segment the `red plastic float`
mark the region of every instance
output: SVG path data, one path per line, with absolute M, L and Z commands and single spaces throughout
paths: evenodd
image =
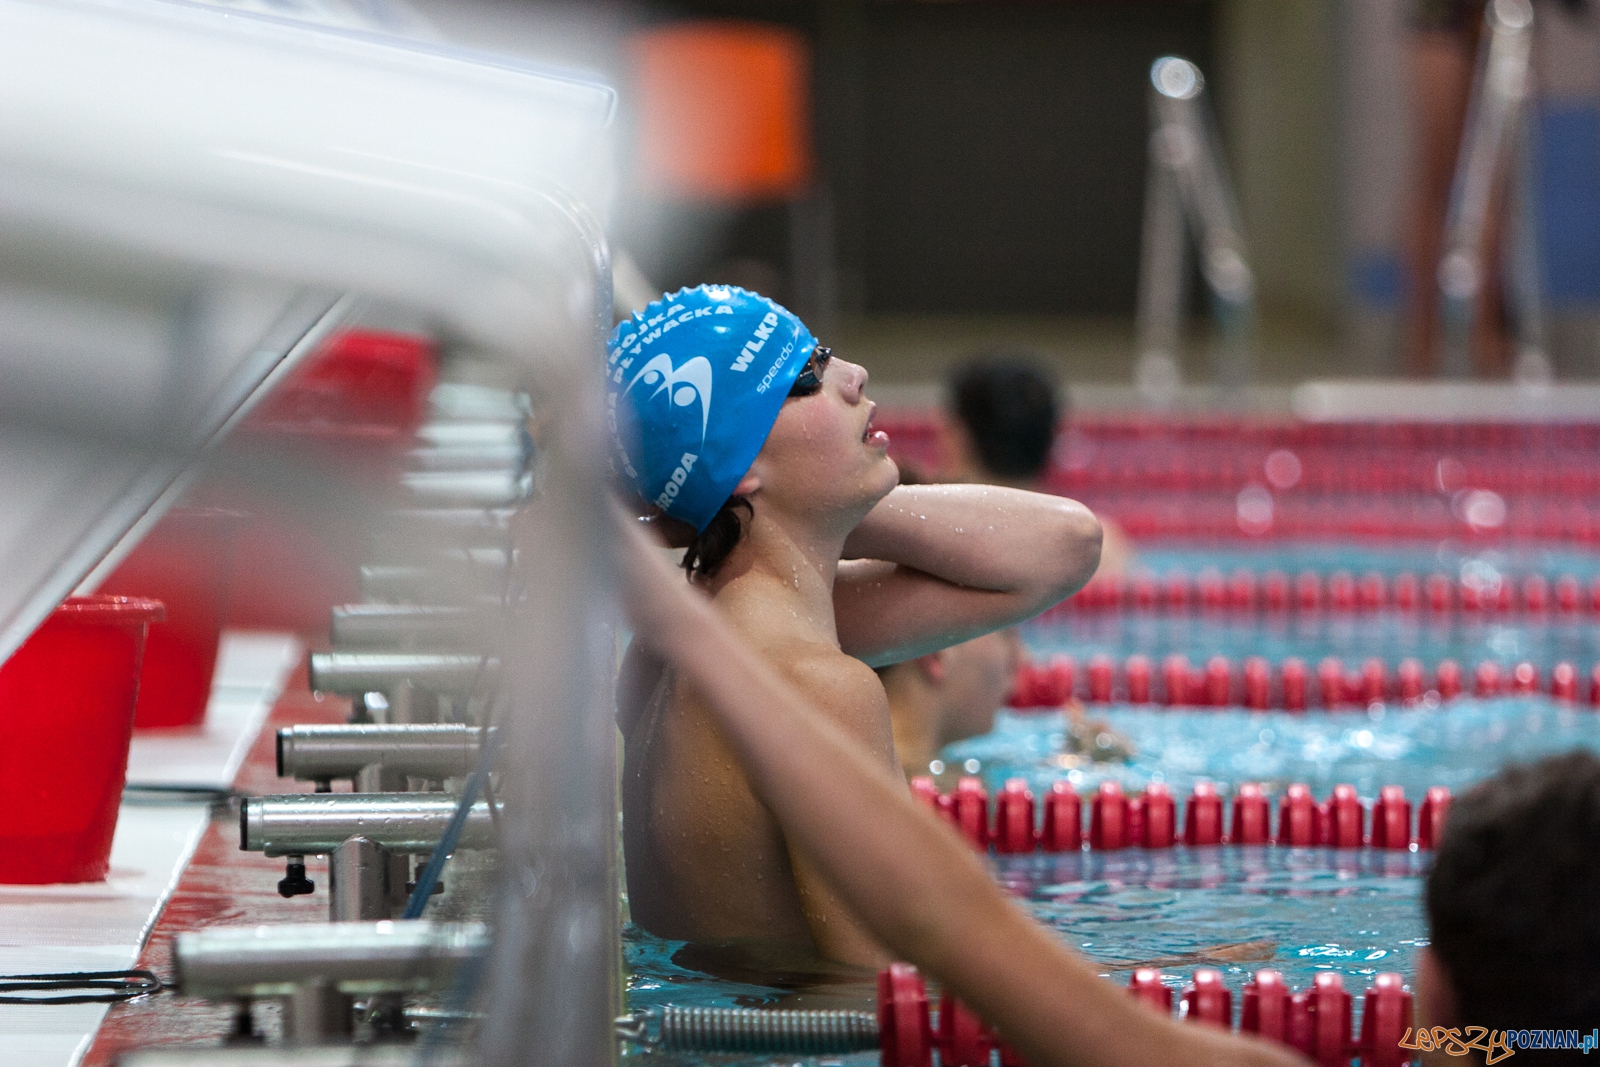
M 880 1060 L 883 1067 L 931 1067 L 934 1042 L 930 1025 L 926 987 L 917 969 L 907 963 L 895 963 L 879 972 L 877 980 L 877 1012 L 879 1028 Z
M 1165 659 L 1162 665 L 1166 702 L 1169 706 L 1184 706 L 1193 702 L 1189 690 L 1190 665 L 1187 658 L 1179 654 L 1172 654 Z
M 1422 664 L 1414 658 L 1407 658 L 1400 663 L 1397 669 L 1397 688 L 1399 699 L 1404 703 L 1415 703 L 1422 699 L 1425 688 Z
M 1154 968 L 1139 968 L 1134 971 L 1128 987 L 1130 994 L 1138 1001 L 1170 1015 L 1172 1007 L 1172 990 L 1161 982 L 1161 972 Z
M 1401 850 L 1408 849 L 1411 843 L 1410 828 L 1410 805 L 1401 786 L 1393 785 L 1383 787 L 1372 811 L 1371 846 L 1378 849 Z
M 980 779 L 968 776 L 960 778 L 951 800 L 951 817 L 957 828 L 975 848 L 981 850 L 986 848 L 989 842 L 988 823 L 988 797 Z
M 1272 969 L 1263 969 L 1255 972 L 1251 981 L 1245 985 L 1241 998 L 1240 1031 L 1257 1035 L 1263 1038 L 1287 1044 L 1288 1018 L 1291 994 L 1280 972 Z
M 1289 785 L 1280 800 L 1277 844 L 1295 847 L 1308 847 L 1317 843 L 1316 804 L 1308 786 L 1298 783 Z
M 1258 784 L 1246 782 L 1239 785 L 1233 797 L 1230 843 L 1241 845 L 1266 844 L 1270 837 L 1270 810 L 1267 800 Z
M 1415 574 L 1404 572 L 1396 576 L 1393 586 L 1393 599 L 1396 607 L 1405 611 L 1415 610 L 1418 606 L 1420 594 L 1420 584 Z
M 1327 834 L 1321 843 L 1337 848 L 1360 848 L 1365 841 L 1365 808 L 1361 803 L 1354 787 L 1348 784 L 1340 784 L 1335 786 L 1327 804 L 1328 816 Z
M 971 1010 L 947 992 L 943 992 L 938 1003 L 938 1028 L 936 1039 L 941 1065 L 952 1067 L 989 1067 L 996 1044 L 995 1036 Z
M 1118 782 L 1106 781 L 1101 783 L 1091 802 L 1090 821 L 1090 848 L 1098 850 L 1117 850 L 1125 847 L 1130 843 L 1127 834 L 1127 813 L 1128 803 Z
M 1329 656 L 1324 658 L 1318 665 L 1317 673 L 1319 693 L 1323 707 L 1330 710 L 1342 707 L 1346 701 L 1344 681 L 1344 665 L 1338 657 Z
M 1419 848 L 1425 850 L 1436 849 L 1442 839 L 1446 819 L 1451 801 L 1451 795 L 1448 789 L 1442 785 L 1428 788 L 1418 814 L 1417 843 Z
M 1556 700 L 1569 703 L 1577 701 L 1577 673 L 1573 663 L 1561 662 L 1552 667 L 1550 694 Z
M 1151 661 L 1143 655 L 1135 655 L 1129 657 L 1125 663 L 1124 673 L 1128 696 L 1129 704 L 1145 704 L 1151 702 L 1151 691 L 1152 669 Z
M 1243 668 L 1244 706 L 1253 710 L 1265 710 L 1271 707 L 1271 667 L 1265 658 L 1257 656 L 1246 660 Z
M 1460 695 L 1462 688 L 1462 673 L 1459 665 L 1452 660 L 1445 660 L 1440 662 L 1436 670 L 1436 689 L 1441 699 L 1452 699 Z
M 1184 842 L 1191 846 L 1218 845 L 1222 839 L 1222 802 L 1213 783 L 1202 781 L 1196 784 L 1186 806 L 1184 826 Z
M 1114 671 L 1114 663 L 1110 656 L 1103 654 L 1098 654 L 1090 660 L 1087 668 L 1088 688 L 1088 697 L 1090 701 L 1100 703 L 1109 703 L 1112 698 Z
M 1538 668 L 1530 662 L 1520 662 L 1512 670 L 1510 680 L 1510 692 L 1519 695 L 1525 695 L 1537 693 L 1540 689 L 1540 680 Z
M 1171 793 L 1163 783 L 1151 783 L 1142 797 L 1143 825 L 1142 832 L 1134 836 L 1134 843 L 1150 849 L 1171 848 L 1176 838 L 1176 805 Z
M 1501 691 L 1503 686 L 1500 664 L 1486 660 L 1479 663 L 1474 671 L 1474 695 L 1481 698 L 1497 696 Z
M 1047 852 L 1077 851 L 1082 847 L 1082 821 L 1080 797 L 1066 781 L 1056 781 L 1045 798 L 1043 823 L 1040 835 L 1040 847 Z
M 1262 597 L 1267 608 L 1273 611 L 1281 611 L 1289 607 L 1290 587 L 1288 576 L 1278 571 L 1267 572 L 1262 581 Z
M 996 852 L 1009 854 L 1032 852 L 1037 844 L 1034 813 L 1035 808 L 1034 797 L 1025 779 L 1014 778 L 1007 781 L 996 799 L 995 824 L 993 834 L 993 841 Z
M 1229 705 L 1231 693 L 1231 663 L 1225 656 L 1217 655 L 1208 660 L 1205 672 L 1204 698 L 1207 705 L 1214 707 L 1221 707 Z
M 1305 663 L 1297 658 L 1292 657 L 1283 661 L 1280 669 L 1284 709 L 1290 711 L 1304 711 L 1307 707 L 1307 669 Z
M 1181 1001 L 1183 1015 L 1189 1021 L 1216 1026 L 1226 1030 L 1230 1028 L 1232 1019 L 1232 994 L 1223 981 L 1222 973 L 1214 968 L 1202 967 L 1195 970 L 1192 983 L 1183 990 Z
M 1413 995 L 1404 988 L 1403 977 L 1394 973 L 1379 973 L 1365 993 L 1359 1047 L 1362 1067 L 1399 1067 L 1410 1060 L 1410 1050 L 1402 1049 L 1400 1043 L 1413 1025 Z
M 1385 698 L 1388 686 L 1386 666 L 1381 659 L 1369 658 L 1363 663 L 1360 684 L 1361 703 L 1368 705 L 1382 702 Z

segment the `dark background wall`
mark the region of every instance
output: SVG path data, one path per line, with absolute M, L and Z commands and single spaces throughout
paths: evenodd
M 808 312 L 821 300 L 847 313 L 923 313 L 1127 314 L 1133 310 L 1142 207 L 1148 67 L 1161 54 L 1180 53 L 1210 68 L 1214 12 L 1207 0 L 1051 3 L 974 0 L 941 3 L 819 0 L 809 3 L 680 3 L 653 8 L 649 20 L 731 16 L 779 22 L 802 30 L 815 45 L 815 131 L 820 170 L 817 196 L 797 211 L 785 205 L 752 205 L 733 210 L 680 205 L 644 205 L 654 228 L 622 219 L 622 239 L 648 275 L 669 287 L 709 280 L 735 281 L 768 267 L 767 284 Z M 823 296 L 809 276 L 831 271 Z M 679 224 L 661 227 L 664 206 Z
M 865 8 L 858 150 L 827 161 L 843 195 L 859 199 L 842 219 L 852 231 L 842 235 L 843 267 L 859 270 L 863 310 L 899 312 L 1108 313 L 1130 312 L 1134 303 L 1145 162 L 1147 70 L 1157 56 L 1178 52 L 1209 68 L 1210 8 L 1203 4 L 875 4 Z M 833 117 L 824 107 L 817 120 L 824 129 Z

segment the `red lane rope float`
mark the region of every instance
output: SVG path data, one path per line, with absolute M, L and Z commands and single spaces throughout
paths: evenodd
M 1241 568 L 1226 576 L 1212 567 L 1192 576 L 1178 569 L 1161 576 L 1098 577 L 1040 617 L 1050 619 L 1064 615 L 1125 610 L 1184 615 L 1198 607 L 1203 612 L 1248 612 L 1347 613 L 1392 610 L 1430 615 L 1521 614 L 1531 618 L 1600 615 L 1600 577 L 1585 581 L 1572 574 L 1533 574 L 1505 576 L 1499 581 L 1483 581 L 1436 572 L 1423 576 L 1408 571 L 1389 576 L 1373 569 L 1357 576 L 1348 571 L 1320 572 L 1306 569 L 1292 576 L 1280 570 L 1262 572 Z
M 1526 660 L 1507 667 L 1492 659 L 1477 663 L 1468 677 L 1454 660 L 1441 660 L 1429 675 L 1420 661 L 1409 657 L 1392 668 L 1380 658 L 1368 658 L 1355 670 L 1336 657 L 1325 657 L 1312 669 L 1301 659 L 1289 657 L 1274 667 L 1263 657 L 1249 657 L 1240 666 L 1223 656 L 1214 656 L 1200 669 L 1178 652 L 1163 659 L 1157 687 L 1152 662 L 1143 655 L 1129 656 L 1119 671 L 1111 657 L 1099 653 L 1091 659 L 1081 687 L 1075 659 L 1060 655 L 1046 662 L 1024 662 L 1018 669 L 1006 704 L 1016 710 L 1051 710 L 1080 699 L 1091 704 L 1159 705 L 1176 708 L 1242 708 L 1254 711 L 1281 710 L 1288 711 L 1360 709 L 1391 701 L 1409 707 L 1453 699 L 1468 691 L 1478 698 L 1546 694 L 1559 702 L 1600 708 L 1600 661 L 1583 677 L 1572 662 L 1559 662 L 1547 670 Z
M 954 792 L 942 795 L 931 777 L 917 776 L 911 783 L 912 794 L 952 824 L 976 850 L 1008 854 L 1089 850 L 1114 851 L 1130 847 L 1165 849 L 1181 843 L 1191 846 L 1228 845 L 1277 845 L 1291 847 L 1369 848 L 1389 851 L 1432 850 L 1440 839 L 1452 795 L 1443 785 L 1428 788 L 1413 825 L 1412 807 L 1401 785 L 1383 786 L 1369 811 L 1351 784 L 1336 785 L 1327 799 L 1318 803 L 1306 784 L 1290 784 L 1279 798 L 1276 833 L 1272 832 L 1271 800 L 1259 783 L 1241 783 L 1235 790 L 1225 818 L 1224 799 L 1211 782 L 1197 782 L 1181 813 L 1167 786 L 1152 782 L 1143 793 L 1128 797 L 1116 781 L 1101 782 L 1086 804 L 1067 782 L 1056 780 L 1044 798 L 1042 819 L 1032 790 L 1024 778 L 1009 779 L 994 798 L 992 824 L 988 793 L 978 777 L 961 777 Z M 1084 807 L 1088 808 L 1088 830 L 1084 832 Z
M 1364 1067 L 1399 1067 L 1410 1060 L 1410 1051 L 1401 1046 L 1413 1027 L 1414 1003 L 1401 975 L 1392 972 L 1378 973 L 1363 995 L 1359 1031 L 1353 1023 L 1354 997 L 1344 988 L 1342 975 L 1330 972 L 1318 973 L 1309 988 L 1295 992 L 1276 969 L 1262 969 L 1240 990 L 1238 1030 L 1291 1047 L 1323 1067 L 1346 1067 L 1357 1057 Z M 935 1048 L 944 1067 L 989 1067 L 997 1051 L 1002 1067 L 1026 1067 L 1025 1061 L 972 1011 L 946 991 L 939 999 L 937 1025 L 931 1024 L 926 986 L 914 966 L 898 962 L 880 973 L 878 1011 L 882 1067 L 930 1067 Z M 1186 1022 L 1231 1029 L 1235 997 L 1217 968 L 1199 967 L 1179 996 Z M 1174 995 L 1154 967 L 1135 969 L 1127 986 L 1130 995 L 1150 1009 L 1171 1015 Z

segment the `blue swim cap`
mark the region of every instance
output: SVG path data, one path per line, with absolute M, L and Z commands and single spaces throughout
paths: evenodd
M 799 318 L 766 297 L 737 287 L 704 285 L 665 295 L 617 326 L 608 342 L 607 404 L 614 472 L 626 477 L 641 497 L 702 532 L 736 488 L 763 445 L 794 382 L 817 344 Z

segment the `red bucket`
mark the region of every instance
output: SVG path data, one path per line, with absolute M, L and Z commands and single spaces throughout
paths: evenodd
M 69 599 L 0 667 L 0 808 L 0 883 L 31 884 L 98 881 L 105 878 L 126 770 L 147 627 L 162 617 L 163 607 L 158 601 L 104 595 Z
M 165 604 L 165 620 L 150 627 L 134 723 L 135 729 L 195 726 L 204 720 L 225 616 L 235 536 L 244 518 L 237 513 L 213 508 L 176 508 L 165 515 L 101 586 L 100 594 L 154 598 Z

